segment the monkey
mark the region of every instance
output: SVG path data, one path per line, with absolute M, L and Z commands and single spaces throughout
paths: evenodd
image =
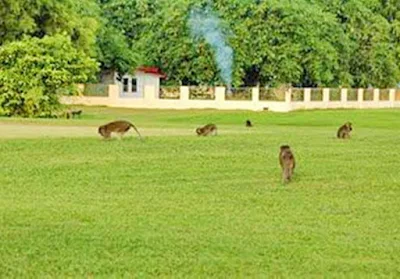
M 290 181 L 295 169 L 295 159 L 289 145 L 281 145 L 280 147 L 279 160 L 280 165 L 282 169 L 282 181 L 283 183 L 288 182 Z
M 81 113 L 82 115 L 82 110 L 68 110 L 66 113 L 66 117 L 67 119 L 74 118 L 75 115 L 80 117 Z
M 246 127 L 253 127 L 253 125 L 250 120 L 246 120 Z
M 198 136 L 204 136 L 211 135 L 209 134 L 217 135 L 217 126 L 214 124 L 208 124 L 203 127 L 200 127 L 196 129 L 196 132 Z
M 108 139 L 111 137 L 111 133 L 119 133 L 121 138 L 131 127 L 136 131 L 138 135 L 140 140 L 142 140 L 142 136 L 141 135 L 135 126 L 131 123 L 127 121 L 123 120 L 119 120 L 117 121 L 111 122 L 101 126 L 98 128 L 98 132 L 104 139 Z
M 352 124 L 351 122 L 347 122 L 339 128 L 337 132 L 337 138 L 345 139 L 346 138 L 350 138 L 350 133 L 352 130 Z

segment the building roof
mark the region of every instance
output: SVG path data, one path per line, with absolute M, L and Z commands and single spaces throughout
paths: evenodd
M 162 73 L 160 69 L 156 67 L 143 66 L 136 68 L 136 71 L 145 73 L 147 74 L 151 74 L 159 76 L 162 78 L 166 78 L 166 75 L 163 73 Z

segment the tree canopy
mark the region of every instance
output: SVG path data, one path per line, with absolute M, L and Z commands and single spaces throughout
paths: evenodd
M 398 1 L 358 0 L 325 0 L 217 0 L 210 6 L 221 19 L 220 29 L 226 34 L 226 39 L 234 51 L 233 66 L 233 82 L 235 86 L 242 86 L 259 84 L 273 86 L 281 84 L 290 84 L 294 86 L 343 86 L 364 87 L 371 86 L 380 87 L 395 86 L 400 80 L 399 64 L 400 34 L 400 12 Z M 136 63 L 148 64 L 159 66 L 167 75 L 170 83 L 199 84 L 218 84 L 222 83 L 212 48 L 204 41 L 194 40 L 187 23 L 189 14 L 193 7 L 203 7 L 210 5 L 210 1 L 204 0 L 151 1 L 147 0 L 107 0 L 99 2 L 104 18 L 124 35 L 130 48 L 126 52 L 133 50 L 137 55 Z
M 80 57 L 68 60 L 80 82 L 88 82 L 94 72 L 113 70 L 123 73 L 131 72 L 139 65 L 157 66 L 168 75 L 167 82 L 171 84 L 224 84 L 217 62 L 215 56 L 219 46 L 209 45 L 209 38 L 195 38 L 190 26 L 190 15 L 193 10 L 209 9 L 216 17 L 218 34 L 222 34 L 224 41 L 233 50 L 231 76 L 233 86 L 248 86 L 259 85 L 278 86 L 282 84 L 300 87 L 335 87 L 339 86 L 360 87 L 394 87 L 400 82 L 400 1 L 389 0 L 204 0 L 0 0 L 0 52 L 4 54 L 20 48 L 12 67 L 0 60 L 0 72 L 4 81 L 7 74 L 7 86 L 11 86 L 9 76 L 26 74 L 13 68 L 19 63 L 27 63 L 29 69 L 37 68 L 34 72 L 40 72 L 40 68 L 53 68 L 56 60 L 62 66 L 66 58 L 56 51 L 52 54 L 40 51 L 38 47 L 60 47 L 55 40 L 60 40 L 66 44 L 65 57 Z M 42 59 L 41 63 L 29 65 L 28 57 L 32 57 L 34 50 L 36 59 Z M 43 91 L 50 92 L 47 83 L 42 83 Z M 27 45 L 30 53 L 19 51 Z M 17 80 L 24 78 L 19 76 L 12 87 L 17 89 Z M 6 113 L 4 107 L 0 114 Z

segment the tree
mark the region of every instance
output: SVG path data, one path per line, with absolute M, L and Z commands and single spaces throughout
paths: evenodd
M 102 71 L 116 71 L 123 74 L 131 71 L 139 65 L 144 63 L 143 54 L 138 48 L 136 44 L 138 37 L 143 36 L 144 28 L 155 12 L 156 1 L 146 0 L 99 0 L 98 3 L 102 12 L 102 26 L 97 38 L 98 54 L 98 59 L 101 64 Z
M 5 43 L 20 40 L 26 36 L 42 38 L 47 35 L 51 35 L 62 34 L 69 37 L 75 46 L 89 55 L 95 55 L 95 39 L 98 26 L 99 8 L 94 0 L 82 0 L 78 1 L 74 0 L 0 0 L 0 46 Z
M 350 76 L 352 81 L 351 85 L 355 87 L 366 87 L 370 86 L 381 87 L 388 87 L 395 86 L 400 79 L 399 65 L 399 40 L 394 36 L 396 28 L 396 24 L 394 20 L 393 6 L 387 1 L 366 0 L 360 1 L 330 1 L 327 3 L 321 0 L 320 5 L 335 15 L 348 40 L 347 45 L 350 51 L 350 56 L 343 62 L 348 63 L 347 71 Z
M 189 13 L 195 7 L 199 8 L 210 7 L 220 19 L 219 27 L 233 50 L 232 79 L 234 86 L 271 85 L 290 84 L 294 86 L 348 86 L 363 87 L 371 85 L 377 87 L 394 86 L 400 79 L 400 7 L 397 0 L 271 0 L 267 1 L 249 0 L 156 0 L 0 0 L 0 45 L 16 40 L 20 40 L 26 36 L 42 38 L 47 35 L 62 34 L 70 39 L 74 47 L 99 61 L 102 70 L 115 70 L 121 73 L 129 72 L 139 65 L 152 65 L 160 67 L 167 75 L 170 83 L 179 84 L 223 84 L 214 56 L 215 50 L 203 39 L 194 39 L 188 25 Z
M 90 58 L 81 50 L 77 50 L 69 38 L 61 35 L 54 36 L 46 36 L 41 39 L 37 38 L 26 38 L 20 41 L 6 44 L 0 48 L 0 115 L 7 116 L 40 117 L 48 117 L 56 115 L 57 111 L 60 107 L 59 98 L 62 94 L 70 93 L 75 84 L 85 82 L 94 76 L 98 66 L 95 60 Z
M 98 54 L 97 59 L 99 60 L 101 69 L 104 71 L 116 71 L 121 74 L 129 72 L 138 64 L 139 56 L 130 48 L 126 38 L 119 30 L 111 26 L 105 26 L 100 31 L 97 38 Z
M 234 50 L 233 82 L 234 86 L 264 84 L 277 85 L 283 83 L 289 83 L 300 86 L 310 86 L 337 85 L 343 83 L 350 83 L 351 78 L 346 73 L 346 63 L 339 63 L 349 57 L 348 40 L 333 14 L 325 11 L 318 5 L 308 5 L 308 1 L 263 1 L 217 0 L 211 6 L 218 14 L 221 19 L 220 27 L 226 35 L 226 39 Z M 159 65 L 174 82 L 182 81 L 189 84 L 215 84 L 222 83 L 213 56 L 213 50 L 203 41 L 195 41 L 188 30 L 187 21 L 190 10 L 195 6 L 200 7 L 209 5 L 209 1 L 195 1 L 183 0 L 173 3 L 166 3 L 161 1 L 158 6 L 158 12 L 144 28 L 144 31 L 135 43 L 146 58 L 146 63 Z
M 219 1 L 219 10 L 229 18 L 234 35 L 231 42 L 235 50 L 235 59 L 236 71 L 241 71 L 244 83 L 254 85 L 258 83 L 271 85 L 288 84 L 303 86 L 335 85 L 348 82 L 348 77 L 338 74 L 343 71 L 343 66 L 340 62 L 340 56 L 348 54 L 346 47 L 347 40 L 344 33 L 332 15 L 324 11 L 318 6 L 309 4 L 305 1 L 283 1 L 240 2 Z
M 400 41 L 399 5 L 396 1 L 370 0 L 329 0 L 273 0 L 267 1 L 223 0 L 177 0 L 173 2 L 164 0 L 155 1 L 147 0 L 100 0 L 103 15 L 116 30 L 127 39 L 124 48 L 132 50 L 138 55 L 137 63 L 156 65 L 166 72 L 170 83 L 197 84 L 222 84 L 214 56 L 214 50 L 203 40 L 194 40 L 188 26 L 188 18 L 193 7 L 211 7 L 221 20 L 219 26 L 225 35 L 225 39 L 234 50 L 233 73 L 232 79 L 235 86 L 245 85 L 267 84 L 272 86 L 282 84 L 291 84 L 295 86 L 380 86 L 392 86 L 399 77 Z M 120 58 L 129 53 L 129 50 L 114 49 Z M 123 61 L 127 59 L 113 59 Z

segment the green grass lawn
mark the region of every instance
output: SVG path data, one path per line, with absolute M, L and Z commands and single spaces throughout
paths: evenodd
M 400 181 L 399 168 L 400 110 L 357 110 L 305 111 L 282 114 L 266 112 L 178 111 L 84 108 L 83 118 L 74 120 L 0 119 L 0 277 L 8 278 L 23 277 L 203 277 L 318 277 L 353 278 L 400 277 Z M 144 133 L 145 141 L 138 141 L 133 132 L 122 140 L 102 141 L 97 134 L 96 126 L 115 119 L 130 119 Z M 290 184 L 282 185 L 278 160 L 279 144 L 290 143 L 298 164 L 294 179 Z M 219 126 L 219 135 L 215 137 L 195 137 L 194 128 L 212 121 Z M 334 137 L 337 127 L 347 120 L 352 121 L 354 129 L 351 140 L 339 140 Z M 249 117 L 255 124 L 254 129 L 245 129 L 244 122 Z

